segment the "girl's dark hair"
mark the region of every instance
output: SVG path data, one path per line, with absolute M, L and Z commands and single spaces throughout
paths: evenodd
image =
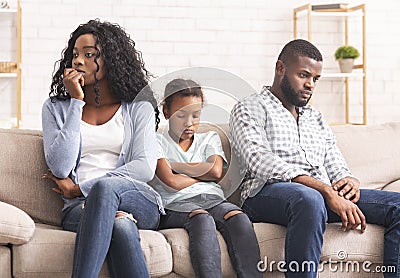
M 140 100 L 146 100 L 152 103 L 155 110 L 156 118 L 156 129 L 160 121 L 159 112 L 154 95 L 148 84 L 149 80 L 152 75 L 146 70 L 142 57 L 141 52 L 135 49 L 135 43 L 120 25 L 107 22 L 101 22 L 99 19 L 91 20 L 84 24 L 79 25 L 77 29 L 71 33 L 67 46 L 62 52 L 62 58 L 55 63 L 51 86 L 49 95 L 52 101 L 59 100 L 65 100 L 71 98 L 63 83 L 63 77 L 64 69 L 72 67 L 73 50 L 76 41 L 79 36 L 86 34 L 94 34 L 96 41 L 95 46 L 97 54 L 94 60 L 97 65 L 97 72 L 99 69 L 98 60 L 101 55 L 106 71 L 106 75 L 113 93 L 122 100 L 129 102 L 133 101 L 142 89 L 146 90 L 141 93 Z M 96 103 L 99 104 L 100 95 L 97 77 L 95 72 L 95 83 Z M 101 45 L 101 52 L 98 50 Z
M 171 81 L 167 84 L 165 88 L 164 99 L 164 107 L 169 110 L 172 102 L 175 97 L 184 97 L 188 96 L 199 97 L 203 100 L 201 101 L 204 102 L 204 98 L 202 90 L 200 85 L 194 81 L 189 79 L 182 79 L 178 78 L 180 79 L 175 79 Z

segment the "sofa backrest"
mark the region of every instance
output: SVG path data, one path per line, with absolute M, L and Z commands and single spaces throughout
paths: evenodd
M 47 180 L 41 180 L 42 174 L 46 172 L 47 168 L 44 158 L 42 133 L 38 131 L 11 129 L 0 129 L 0 173 L 2 177 L 0 181 L 0 201 L 11 204 L 25 211 L 37 222 L 55 225 L 61 225 L 61 210 L 64 204 L 58 194 L 54 193 L 50 188 L 56 185 Z M 334 126 L 332 128 L 337 138 L 337 142 L 353 174 L 361 180 L 363 188 L 380 189 L 400 191 L 400 123 L 389 123 L 372 126 L 358 126 L 354 125 Z M 224 179 L 226 184 L 236 179 L 239 172 L 237 163 L 231 156 L 231 151 L 228 136 L 228 124 L 217 125 L 203 124 L 199 127 L 199 132 L 205 132 L 211 130 L 217 131 L 221 138 L 222 145 L 230 166 L 228 172 L 228 179 Z M 239 195 L 236 184 L 228 190 L 229 201 L 237 203 Z
M 23 210 L 27 213 L 37 222 L 48 224 L 57 225 L 61 225 L 61 210 L 63 206 L 63 202 L 58 194 L 51 190 L 52 182 L 46 180 L 42 180 L 42 175 L 48 170 L 44 158 L 42 133 L 38 131 L 11 129 L 0 129 L 0 173 L 1 177 L 0 182 L 0 201 L 13 205 Z
M 42 175 L 48 170 L 44 157 L 43 142 L 42 132 L 34 130 L 14 129 L 0 129 L 0 173 L 2 177 L 0 180 L 0 201 L 13 205 L 21 209 L 27 213 L 33 218 L 35 222 L 60 226 L 61 224 L 61 211 L 63 206 L 63 202 L 59 195 L 52 191 L 51 188 L 57 185 L 51 181 L 41 179 Z M 199 128 L 201 133 L 211 129 L 217 131 L 220 136 L 225 153 L 229 163 L 230 159 L 230 147 L 227 135 L 227 125 L 221 125 L 226 129 L 216 126 L 205 125 Z
M 332 127 L 337 139 L 337 143 L 345 158 L 353 174 L 360 179 L 362 188 L 377 189 L 383 189 L 393 191 L 400 191 L 400 122 L 394 122 L 385 124 L 361 126 L 356 125 L 336 126 Z

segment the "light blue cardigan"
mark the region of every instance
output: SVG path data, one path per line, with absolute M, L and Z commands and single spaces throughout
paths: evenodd
M 126 178 L 134 182 L 143 184 L 156 198 L 161 212 L 163 211 L 161 197 L 146 182 L 150 181 L 154 176 L 157 160 L 157 142 L 155 128 L 155 118 L 153 106 L 147 101 L 122 102 L 122 111 L 124 126 L 124 138 L 121 152 L 118 161 L 116 169 L 108 173 L 104 176 L 83 182 L 79 185 L 84 197 L 80 197 L 72 199 L 63 198 L 65 203 L 64 210 L 76 202 L 84 200 L 92 187 L 100 178 L 117 176 Z M 80 131 L 80 126 L 82 114 L 82 110 L 85 103 L 86 102 L 72 98 L 68 100 L 56 100 L 53 103 L 50 98 L 45 101 L 42 110 L 42 121 L 44 148 L 45 157 L 47 164 L 54 176 L 61 178 L 65 178 L 69 176 L 76 184 L 78 180 L 76 170 L 80 160 L 82 143 Z

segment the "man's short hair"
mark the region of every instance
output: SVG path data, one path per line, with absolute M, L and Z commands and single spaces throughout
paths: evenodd
M 318 49 L 311 43 L 306 40 L 301 39 L 297 39 L 291 41 L 285 45 L 278 57 L 278 60 L 280 60 L 286 63 L 291 60 L 300 56 L 303 57 L 307 57 L 313 59 L 317 61 L 321 61 L 323 60 L 322 55 Z

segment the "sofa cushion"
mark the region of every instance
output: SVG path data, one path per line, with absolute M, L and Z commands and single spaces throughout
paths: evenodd
M 276 262 L 280 261 L 284 261 L 284 248 L 285 244 L 286 228 L 283 226 L 267 223 L 254 223 L 253 226 L 259 243 L 261 258 L 262 262 L 270 262 L 274 261 Z M 276 269 L 275 267 L 272 269 Z
M 400 192 L 400 179 L 398 180 L 397 180 L 393 182 L 389 183 L 381 189 L 383 189 L 384 190 L 396 192 Z
M 321 257 L 321 261 L 330 261 L 328 260 L 339 261 L 343 257 L 343 261 L 352 261 L 363 262 L 368 261 L 372 263 L 382 263 L 383 256 L 384 236 L 384 227 L 371 224 L 367 224 L 366 232 L 361 233 L 359 229 L 343 232 L 341 229 L 341 223 L 329 223 L 324 236 L 324 242 Z
M 389 123 L 377 125 L 360 126 L 354 125 L 333 126 L 332 128 L 336 136 L 338 145 L 344 156 L 353 174 L 360 179 L 362 188 L 377 189 L 382 189 L 387 185 L 396 181 L 400 180 L 400 146 L 399 142 L 400 126 L 400 122 L 396 123 Z
M 44 158 L 42 133 L 38 131 L 11 129 L 0 129 L 0 152 L 1 156 L 0 163 L 0 172 L 2 176 L 0 183 L 0 201 L 13 205 L 21 209 L 27 213 L 37 222 L 60 225 L 61 219 L 61 210 L 63 206 L 63 202 L 58 194 L 54 193 L 50 188 L 55 185 L 50 181 L 46 180 L 42 180 L 42 174 L 48 170 Z
M 368 224 L 365 233 L 361 234 L 359 230 L 344 232 L 340 229 L 341 223 L 329 223 L 324 236 L 324 243 L 321 256 L 321 261 L 328 262 L 359 262 L 360 266 L 363 262 L 368 261 L 373 264 L 381 264 L 383 256 L 383 240 L 384 228 L 376 225 Z M 278 262 L 284 261 L 284 252 L 286 228 L 282 226 L 268 223 L 254 223 L 254 228 L 260 248 L 261 260 L 269 265 L 259 265 L 267 272 L 272 271 L 276 275 Z M 185 277 L 195 277 L 191 263 L 189 249 L 189 241 L 187 233 L 184 229 L 167 229 L 160 231 L 167 239 L 172 248 L 173 261 L 174 263 L 173 272 Z M 233 271 L 226 245 L 221 235 L 218 232 L 218 237 L 221 249 L 221 255 L 223 277 L 235 277 L 235 272 Z M 345 255 L 342 260 L 338 256 Z M 265 275 L 269 277 L 270 273 Z
M 160 233 L 156 231 L 146 230 L 139 230 L 140 234 L 142 251 L 143 251 L 146 262 L 152 277 L 159 277 L 172 272 L 173 266 L 173 262 L 171 246 L 169 245 L 164 236 Z
M 33 238 L 29 243 L 18 246 L 13 246 L 13 269 L 15 277 L 71 277 L 75 239 L 75 233 L 61 230 L 59 228 L 38 224 Z M 140 230 L 141 244 L 144 255 L 152 277 L 159 277 L 167 274 L 172 271 L 172 260 L 171 249 L 163 236 L 158 232 L 146 230 Z M 107 265 L 105 262 L 102 269 L 99 277 L 109 277 Z
M 0 246 L 0 277 L 4 278 L 8 277 L 6 278 L 12 277 L 11 272 L 11 249 L 6 246 Z
M 324 234 L 324 242 L 321 255 L 321 262 L 349 262 L 349 261 L 362 263 L 368 261 L 374 264 L 381 264 L 383 256 L 384 227 L 376 225 L 368 224 L 365 233 L 361 233 L 358 229 L 346 232 L 341 231 L 341 223 L 329 223 Z M 286 229 L 282 226 L 265 223 L 255 223 L 254 227 L 260 247 L 261 257 L 262 261 L 268 265 L 262 265 L 268 273 L 269 270 L 277 271 L 277 262 L 284 261 L 284 252 Z
M 25 212 L 18 208 L 9 204 L 0 201 L 0 244 L 21 244 L 25 243 L 29 241 L 33 235 L 35 229 L 35 225 L 33 220 Z

